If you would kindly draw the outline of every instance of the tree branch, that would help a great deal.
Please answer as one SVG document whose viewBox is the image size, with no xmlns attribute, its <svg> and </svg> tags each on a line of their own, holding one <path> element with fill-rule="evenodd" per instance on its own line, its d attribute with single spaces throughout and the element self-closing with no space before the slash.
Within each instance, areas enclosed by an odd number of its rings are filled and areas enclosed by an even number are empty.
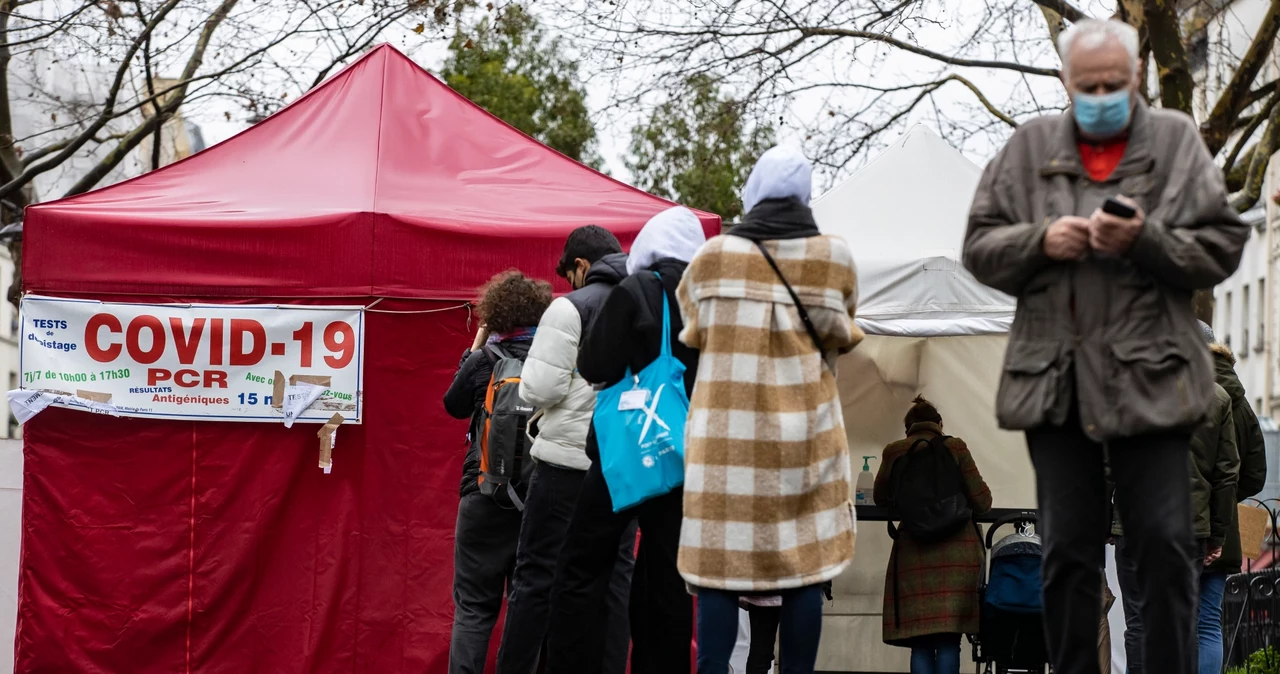
<svg viewBox="0 0 1280 674">
<path fill-rule="evenodd" d="M 329 65 L 319 71 L 313 80 L 308 90 L 317 86 L 327 78 L 330 72 L 349 58 L 366 50 L 380 35 L 383 28 L 408 15 L 414 9 L 414 3 L 410 2 L 406 4 L 404 9 L 375 23 L 368 28 L 344 51 L 332 59 Z"/>
<path fill-rule="evenodd" d="M 103 109 L 93 122 L 56 155 L 39 163 L 25 167 L 22 173 L 0 187 L 0 199 L 8 198 L 38 175 L 57 167 L 97 134 L 112 118 L 115 104 L 134 56 L 169 12 L 179 4 L 181 0 L 167 0 L 155 13 L 140 34 L 136 36 L 123 56 L 111 86 Z"/>
<path fill-rule="evenodd" d="M 1031 0 L 1043 9 L 1051 11 L 1073 23 L 1087 19 L 1092 17 L 1070 4 L 1067 0 Z"/>
<path fill-rule="evenodd" d="M 829 36 L 862 39 L 881 43 L 937 61 L 958 67 L 985 68 L 1006 70 L 1047 77 L 1058 78 L 1061 72 L 1057 69 L 1041 68 L 1011 62 L 957 58 L 937 52 L 879 33 L 837 28 L 808 27 L 800 29 L 803 36 Z"/>
<path fill-rule="evenodd" d="M 96 165 L 82 176 L 67 192 L 64 197 L 79 194 L 90 190 L 150 134 L 165 123 L 181 106 L 186 97 L 187 85 L 183 84 L 169 95 L 163 104 L 157 107 L 157 112 L 128 134 Z M 201 66 L 207 49 L 214 33 L 235 6 L 239 0 L 224 0 L 206 20 L 198 40 L 180 78 L 184 82 L 189 82 Z"/>
<path fill-rule="evenodd" d="M 1269 163 L 1272 155 L 1280 145 L 1280 106 L 1275 106 L 1272 110 L 1267 126 L 1253 153 L 1249 166 L 1244 187 L 1232 200 L 1232 206 L 1239 212 L 1247 211 L 1255 205 L 1261 196 Z"/>
<path fill-rule="evenodd" d="M 1018 124 L 1015 120 L 1005 113 L 1000 110 L 980 91 L 978 87 L 969 80 L 959 75 L 952 74 L 943 80 L 944 82 L 950 80 L 959 82 L 968 88 L 977 97 L 979 101 L 991 114 L 1011 128 L 1017 128 Z"/>
<path fill-rule="evenodd" d="M 1253 115 L 1253 119 L 1249 123 L 1231 151 L 1230 155 L 1226 156 L 1226 161 L 1222 162 L 1222 172 L 1230 182 L 1231 176 L 1235 171 L 1235 161 L 1243 147 L 1253 138 L 1253 134 L 1258 132 L 1258 127 L 1271 116 L 1272 111 L 1275 111 L 1277 102 L 1280 102 L 1280 96 L 1272 96 L 1270 100 L 1260 113 Z M 1253 163 L 1253 155 L 1245 155 L 1244 164 L 1245 168 Z M 1244 174 L 1239 177 L 1239 184 L 1232 190 L 1244 188 Z M 1258 146 L 1252 146 L 1251 151 Z"/>
<path fill-rule="evenodd" d="M 84 3 L 77 9 L 61 18 L 55 27 L 47 32 L 31 37 L 13 41 L 9 41 L 7 32 L 4 36 L 4 41 L 0 43 L 0 47 L 7 48 L 32 44 L 45 40 L 65 30 L 75 18 L 88 9 L 98 4 L 91 1 Z M 21 6 L 22 2 L 9 2 L 11 7 Z"/>
<path fill-rule="evenodd" d="M 1251 91 L 1248 96 L 1245 102 L 1245 109 L 1265 99 L 1277 91 L 1277 86 L 1280 85 L 1280 80 L 1274 80 Z"/>
<path fill-rule="evenodd" d="M 1211 153 L 1216 155 L 1227 142 L 1233 129 L 1233 122 L 1248 106 L 1255 93 L 1250 88 L 1260 72 L 1268 63 L 1280 30 L 1280 0 L 1271 0 L 1268 10 L 1259 27 L 1248 50 L 1226 86 L 1205 123 L 1201 128 L 1204 139 Z M 1276 86 L 1274 82 L 1262 88 Z"/>
<path fill-rule="evenodd" d="M 13 55 L 8 43 L 12 5 L 12 0 L 0 0 L 0 39 L 5 40 L 0 46 L 0 94 L 3 98 L 0 102 L 0 171 L 3 171 L 3 181 L 8 182 L 22 172 L 22 164 L 13 145 L 14 134 L 10 100 L 9 81 L 9 66 Z M 11 201 L 22 201 L 20 195 L 14 195 Z"/>
</svg>

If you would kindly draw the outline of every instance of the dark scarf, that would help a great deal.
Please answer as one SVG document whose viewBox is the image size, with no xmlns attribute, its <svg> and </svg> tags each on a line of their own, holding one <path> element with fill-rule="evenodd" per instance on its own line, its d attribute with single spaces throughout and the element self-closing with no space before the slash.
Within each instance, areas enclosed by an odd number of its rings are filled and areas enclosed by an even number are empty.
<svg viewBox="0 0 1280 674">
<path fill-rule="evenodd" d="M 821 234 L 813 217 L 811 209 L 795 198 L 765 200 L 756 205 L 744 218 L 741 223 L 731 228 L 727 234 L 756 241 L 791 239 L 814 237 Z"/>
</svg>

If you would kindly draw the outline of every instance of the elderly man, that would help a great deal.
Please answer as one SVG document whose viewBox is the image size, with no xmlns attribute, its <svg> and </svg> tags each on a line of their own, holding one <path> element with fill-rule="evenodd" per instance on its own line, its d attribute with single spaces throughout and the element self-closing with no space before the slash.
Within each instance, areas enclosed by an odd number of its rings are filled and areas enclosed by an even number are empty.
<svg viewBox="0 0 1280 674">
<path fill-rule="evenodd" d="M 1192 292 L 1214 286 L 1236 270 L 1249 231 L 1227 204 L 1224 182 L 1188 116 L 1147 107 L 1138 96 L 1138 37 L 1133 28 L 1119 22 L 1081 21 L 1062 34 L 1059 46 L 1072 107 L 1067 114 L 1036 119 L 1022 126 L 985 171 L 972 204 L 963 262 L 981 282 L 1015 296 L 1019 301 L 996 405 L 1003 428 L 1026 431 L 1037 483 L 1043 537 L 1046 631 L 1053 669 L 1059 674 L 1098 673 L 1097 639 L 1108 509 L 1104 483 L 1104 451 L 1108 452 L 1116 488 L 1115 500 L 1140 571 L 1139 601 L 1146 632 L 1146 664 L 1149 671 L 1173 674 L 1193 673 L 1193 622 L 1200 555 L 1193 540 L 1188 456 L 1191 430 L 1205 415 L 1213 395 L 1213 370 L 1191 307 Z"/>
</svg>

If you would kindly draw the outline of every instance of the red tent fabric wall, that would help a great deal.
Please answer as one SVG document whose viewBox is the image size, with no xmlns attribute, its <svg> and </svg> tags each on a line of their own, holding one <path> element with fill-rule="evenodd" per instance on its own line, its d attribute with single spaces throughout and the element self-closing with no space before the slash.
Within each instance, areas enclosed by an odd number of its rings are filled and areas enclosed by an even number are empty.
<svg viewBox="0 0 1280 674">
<path fill-rule="evenodd" d="M 587 222 L 608 226 L 627 243 L 649 217 L 670 204 L 586 169 L 533 142 L 460 98 L 392 48 L 380 47 L 285 110 L 239 136 L 171 167 L 97 192 L 28 209 L 24 269 L 28 292 L 122 301 L 350 304 L 388 296 L 366 315 L 365 424 L 339 430 L 331 476 L 317 470 L 314 426 L 111 418 L 52 408 L 27 423 L 16 670 L 24 672 L 445 672 L 451 619 L 452 543 L 466 424 L 447 419 L 440 402 L 474 326 L 462 302 L 491 274 L 511 266 L 548 278 L 569 230 Z M 708 214 L 703 223 L 714 233 L 720 222 Z"/>
</svg>

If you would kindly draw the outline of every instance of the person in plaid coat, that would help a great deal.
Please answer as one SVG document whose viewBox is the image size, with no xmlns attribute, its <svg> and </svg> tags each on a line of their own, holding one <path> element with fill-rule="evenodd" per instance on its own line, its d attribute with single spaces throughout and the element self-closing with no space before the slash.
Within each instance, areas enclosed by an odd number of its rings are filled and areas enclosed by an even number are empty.
<svg viewBox="0 0 1280 674">
<path fill-rule="evenodd" d="M 977 634 L 979 627 L 979 605 L 978 586 L 983 574 L 984 546 L 975 527 L 966 526 L 947 540 L 928 544 L 917 543 L 901 532 L 894 543 L 887 571 L 883 612 L 883 639 L 886 644 L 913 648 L 912 673 L 959 673 L 961 634 Z M 942 418 L 935 406 L 922 397 L 917 397 L 903 420 L 908 437 L 886 446 L 875 482 L 874 498 L 877 504 L 893 501 L 892 471 L 895 463 L 905 455 L 916 442 L 944 435 Z M 992 508 L 992 495 L 963 439 L 950 437 L 944 442 L 961 468 L 966 495 L 975 514 L 985 513 Z"/>
<path fill-rule="evenodd" d="M 798 151 L 780 147 L 767 151 L 753 169 L 744 191 L 745 220 L 726 235 L 709 240 L 692 261 L 677 292 L 684 320 L 682 342 L 701 352 L 686 430 L 686 473 L 678 568 L 698 596 L 699 674 L 724 674 L 735 638 L 739 596 L 752 593 L 782 596 L 781 664 L 785 673 L 813 672 L 821 626 L 822 583 L 837 576 L 852 560 L 855 534 L 847 439 L 831 357 L 837 352 L 851 350 L 863 337 L 853 318 L 857 294 L 851 250 L 842 238 L 821 235 L 809 206 L 811 165 Z M 786 277 L 803 310 L 781 278 Z M 807 314 L 813 331 L 803 323 Z"/>
</svg>

